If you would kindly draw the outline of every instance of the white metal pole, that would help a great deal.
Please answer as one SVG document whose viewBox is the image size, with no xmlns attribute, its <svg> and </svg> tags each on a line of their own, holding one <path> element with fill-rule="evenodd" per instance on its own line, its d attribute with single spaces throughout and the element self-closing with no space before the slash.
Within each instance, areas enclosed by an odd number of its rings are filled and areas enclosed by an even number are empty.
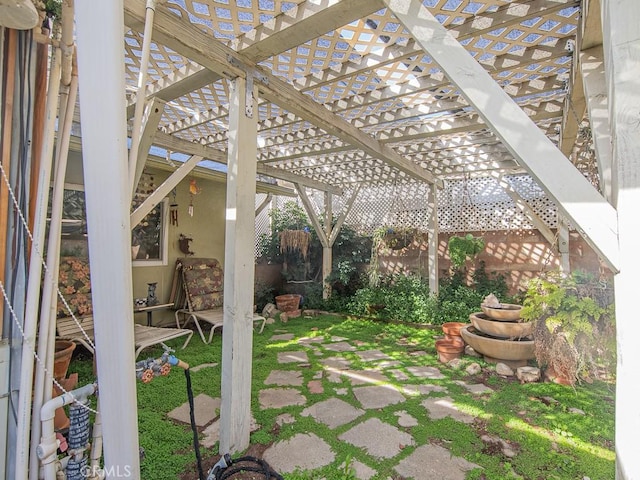
<svg viewBox="0 0 640 480">
<path fill-rule="evenodd" d="M 52 53 L 49 82 L 46 101 L 45 120 L 41 153 L 41 165 L 38 174 L 38 188 L 36 200 L 36 210 L 34 218 L 34 230 L 30 256 L 26 303 L 22 357 L 22 365 L 18 406 L 18 413 L 16 449 L 16 465 L 15 476 L 16 480 L 26 480 L 28 472 L 29 456 L 29 441 L 31 425 L 31 410 L 33 386 L 34 353 L 36 346 L 36 336 L 43 256 L 44 237 L 46 229 L 46 219 L 52 163 L 55 123 L 61 72 L 60 49 L 55 49 Z"/>
<path fill-rule="evenodd" d="M 128 171 L 125 98 L 124 39 L 123 0 L 96 2 L 92 0 L 76 0 L 76 27 L 82 125 L 83 162 L 92 286 L 93 313 L 95 330 L 96 356 L 102 420 L 105 470 L 113 472 L 110 478 L 116 478 L 116 474 L 134 480 L 139 479 L 139 454 L 133 325 L 131 256 L 130 251 L 131 234 L 129 218 L 131 195 Z"/>
</svg>

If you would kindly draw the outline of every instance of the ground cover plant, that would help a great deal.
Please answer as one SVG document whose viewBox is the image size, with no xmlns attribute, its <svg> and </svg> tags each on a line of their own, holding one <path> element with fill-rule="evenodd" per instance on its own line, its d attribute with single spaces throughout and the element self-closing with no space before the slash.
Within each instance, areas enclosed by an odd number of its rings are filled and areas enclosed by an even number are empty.
<svg viewBox="0 0 640 480">
<path fill-rule="evenodd" d="M 486 480 L 510 478 L 571 480 L 588 477 L 593 480 L 614 478 L 614 450 L 613 385 L 601 382 L 570 387 L 548 383 L 521 384 L 513 379 L 497 376 L 494 367 L 477 358 L 465 357 L 457 368 L 438 363 L 433 340 L 442 333 L 440 329 L 324 315 L 268 325 L 263 333 L 254 335 L 252 386 L 252 412 L 259 427 L 251 434 L 250 454 L 260 456 L 271 446 L 311 433 L 326 442 L 335 456 L 330 463 L 314 470 L 283 473 L 286 480 L 341 479 L 355 478 L 354 467 L 364 465 L 375 472 L 373 479 L 402 478 L 396 469 L 424 444 L 445 447 L 453 455 L 479 466 L 466 472 L 466 479 Z M 196 479 L 192 436 L 189 426 L 169 419 L 166 413 L 187 402 L 184 373 L 174 368 L 169 376 L 156 378 L 149 384 L 138 384 L 138 401 L 140 444 L 144 451 L 141 467 L 144 480 L 178 478 L 186 480 Z M 195 336 L 186 350 L 176 353 L 192 366 L 214 364 L 191 373 L 194 395 L 205 393 L 212 397 L 220 397 L 221 335 L 216 335 L 211 345 L 204 345 Z M 373 418 L 411 436 L 412 442 L 400 446 L 393 456 L 380 458 L 364 448 L 339 439 L 356 426 Z M 264 384 L 274 370 L 300 376 L 299 385 L 293 386 L 305 399 L 304 404 L 265 409 L 260 392 L 277 386 Z M 357 419 L 332 428 L 304 412 L 307 407 L 335 398 L 363 412 Z M 377 385 L 399 392 L 404 400 L 379 408 L 364 408 L 359 399 L 359 389 Z M 439 419 L 427 408 L 435 402 L 450 402 L 454 410 L 472 421 L 465 422 L 446 415 Z M 79 371 L 85 380 L 91 373 L 91 361 L 73 362 L 70 371 Z M 293 352 L 305 352 L 305 362 L 279 363 L 278 357 Z M 201 449 L 206 468 L 217 461 L 217 446 Z M 483 367 L 479 373 L 470 376 L 465 367 L 474 362 Z M 476 394 L 469 392 L 468 385 L 481 385 L 492 390 Z M 333 361 L 349 362 L 346 371 L 330 367 Z M 285 413 L 291 416 L 293 423 L 277 422 Z M 152 349 L 142 355 L 159 356 L 161 349 Z M 371 352 L 377 352 L 378 359 L 367 359 Z M 400 424 L 400 417 L 416 420 Z"/>
</svg>

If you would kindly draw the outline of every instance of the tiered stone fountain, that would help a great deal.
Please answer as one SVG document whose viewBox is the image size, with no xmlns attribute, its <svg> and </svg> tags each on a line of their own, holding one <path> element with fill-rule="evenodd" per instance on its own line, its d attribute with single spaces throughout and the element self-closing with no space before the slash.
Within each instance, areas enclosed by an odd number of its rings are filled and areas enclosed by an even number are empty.
<svg viewBox="0 0 640 480">
<path fill-rule="evenodd" d="M 523 322 L 520 317 L 521 306 L 512 304 L 500 304 L 494 296 L 488 296 L 481 306 L 482 312 L 472 313 L 469 317 L 471 324 L 461 329 L 462 338 L 477 352 L 484 355 L 487 361 L 499 361 L 507 363 L 512 366 L 522 366 L 527 364 L 527 360 L 534 358 L 534 343 L 532 337 L 532 323 Z"/>
</svg>

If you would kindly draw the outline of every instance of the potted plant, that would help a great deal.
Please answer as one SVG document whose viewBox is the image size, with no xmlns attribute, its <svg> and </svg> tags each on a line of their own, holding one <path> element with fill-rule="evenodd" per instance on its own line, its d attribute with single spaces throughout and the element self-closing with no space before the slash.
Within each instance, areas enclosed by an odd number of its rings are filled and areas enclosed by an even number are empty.
<svg viewBox="0 0 640 480">
<path fill-rule="evenodd" d="M 462 268 L 467 260 L 468 259 L 472 259 L 485 248 L 485 241 L 480 237 L 475 237 L 469 233 L 463 236 L 451 236 L 448 243 L 450 261 L 456 269 Z"/>
<path fill-rule="evenodd" d="M 580 380 L 590 381 L 604 369 L 611 369 L 615 362 L 615 332 L 612 289 L 608 285 L 600 283 L 580 273 L 567 276 L 554 271 L 530 281 L 525 297 L 521 315 L 523 319 L 534 322 L 535 357 L 540 367 L 545 368 L 548 376 L 559 383 L 573 384 Z"/>
</svg>

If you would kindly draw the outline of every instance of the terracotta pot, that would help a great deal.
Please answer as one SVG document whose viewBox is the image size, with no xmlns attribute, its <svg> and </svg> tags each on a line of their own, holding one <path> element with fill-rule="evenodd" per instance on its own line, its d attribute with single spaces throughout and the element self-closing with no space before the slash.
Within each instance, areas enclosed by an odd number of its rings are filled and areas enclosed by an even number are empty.
<svg viewBox="0 0 640 480">
<path fill-rule="evenodd" d="M 297 294 L 287 294 L 281 295 L 275 297 L 277 308 L 282 312 L 289 312 L 294 311 L 299 309 L 300 299 L 301 301 L 301 295 Z"/>
<path fill-rule="evenodd" d="M 467 325 L 467 323 L 457 322 L 447 322 L 442 324 L 442 328 L 444 333 L 449 337 L 460 337 L 460 332 L 461 328 Z"/>
<path fill-rule="evenodd" d="M 73 342 L 65 340 L 57 340 L 55 343 L 54 366 L 54 373 L 53 375 L 56 380 L 64 379 L 66 376 L 73 352 L 77 345 Z"/>
<path fill-rule="evenodd" d="M 461 358 L 462 354 L 464 350 L 464 341 L 461 346 L 456 342 L 451 340 L 445 339 L 439 339 L 441 340 L 436 340 L 435 345 L 438 356 L 440 362 L 445 363 L 457 358 Z"/>
</svg>

